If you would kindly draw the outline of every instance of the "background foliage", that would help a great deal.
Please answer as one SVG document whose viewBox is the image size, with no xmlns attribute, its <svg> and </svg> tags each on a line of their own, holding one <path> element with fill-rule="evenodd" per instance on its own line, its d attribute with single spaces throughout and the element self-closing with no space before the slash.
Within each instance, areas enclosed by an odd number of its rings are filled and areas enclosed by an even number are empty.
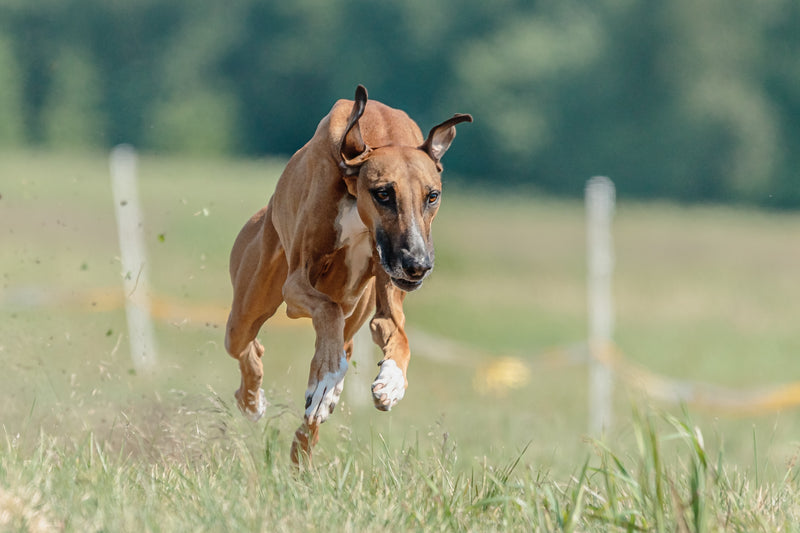
<svg viewBox="0 0 800 533">
<path fill-rule="evenodd" d="M 756 2 L 741 0 L 672 1 L 601 0 L 597 2 L 500 0 L 495 2 L 464 0 L 373 2 L 365 0 L 230 1 L 161 0 L 5 0 L 0 7 L 0 146 L 26 145 L 63 148 L 105 148 L 124 141 L 151 151 L 214 154 L 291 154 L 311 136 L 317 123 L 337 98 L 350 98 L 357 83 L 365 84 L 374 98 L 407 110 L 424 130 L 455 112 L 472 112 L 477 122 L 459 130 L 460 138 L 447 162 L 454 176 L 495 186 L 530 186 L 559 194 L 578 195 L 588 175 L 612 175 L 623 195 L 699 201 L 733 201 L 775 206 L 800 206 L 800 61 L 800 4 L 791 0 Z"/>
</svg>

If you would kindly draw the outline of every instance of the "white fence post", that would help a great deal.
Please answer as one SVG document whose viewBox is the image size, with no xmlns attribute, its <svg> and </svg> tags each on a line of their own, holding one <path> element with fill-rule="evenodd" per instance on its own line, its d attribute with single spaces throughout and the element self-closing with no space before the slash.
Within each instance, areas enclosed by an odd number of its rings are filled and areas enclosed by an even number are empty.
<svg viewBox="0 0 800 533">
<path fill-rule="evenodd" d="M 587 182 L 585 196 L 587 219 L 588 282 L 589 344 L 590 355 L 589 364 L 589 432 L 597 435 L 608 429 L 612 421 L 613 377 L 608 362 L 613 337 L 614 317 L 611 285 L 614 261 L 611 225 L 615 203 L 615 189 L 612 181 L 606 177 L 593 177 Z"/>
<path fill-rule="evenodd" d="M 112 150 L 110 157 L 110 167 L 113 197 L 115 205 L 126 308 L 126 312 L 131 354 L 135 370 L 144 373 L 152 371 L 155 367 L 157 356 L 154 332 L 150 314 L 148 275 L 143 233 L 143 220 L 138 197 L 135 150 L 129 145 L 119 145 Z"/>
</svg>

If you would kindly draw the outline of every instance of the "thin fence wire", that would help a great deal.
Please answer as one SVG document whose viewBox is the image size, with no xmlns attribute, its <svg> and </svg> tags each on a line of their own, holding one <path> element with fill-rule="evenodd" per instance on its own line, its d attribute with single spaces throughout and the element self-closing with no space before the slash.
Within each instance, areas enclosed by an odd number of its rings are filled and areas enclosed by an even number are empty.
<svg viewBox="0 0 800 533">
<path fill-rule="evenodd" d="M 477 393 L 488 395 L 501 395 L 510 390 L 526 388 L 545 370 L 567 366 L 588 366 L 591 361 L 600 363 L 615 375 L 615 385 L 629 389 L 655 401 L 677 405 L 686 405 L 716 413 L 739 416 L 757 415 L 800 406 L 800 381 L 756 387 L 729 387 L 711 383 L 684 379 L 653 372 L 635 361 L 613 342 L 593 348 L 585 340 L 549 347 L 535 352 L 506 355 L 490 352 L 456 340 L 413 327 L 408 327 L 408 335 L 412 341 L 413 357 L 425 359 L 435 364 L 447 365 L 458 364 L 473 369 L 473 384 Z M 125 298 L 119 289 L 107 288 L 77 294 L 73 291 L 60 292 L 42 288 L 30 287 L 4 290 L 0 304 L 4 309 L 19 310 L 45 307 L 77 309 L 87 313 L 111 312 L 125 307 Z M 221 304 L 185 304 L 160 295 L 151 295 L 152 317 L 159 321 L 200 327 L 224 325 L 227 318 L 227 307 Z M 279 310 L 271 320 L 271 326 L 283 328 L 311 327 L 310 320 L 292 320 Z M 374 346 L 368 336 L 355 339 L 357 345 L 367 345 L 367 354 Z M 366 357 L 365 375 L 369 378 L 373 358 Z"/>
</svg>

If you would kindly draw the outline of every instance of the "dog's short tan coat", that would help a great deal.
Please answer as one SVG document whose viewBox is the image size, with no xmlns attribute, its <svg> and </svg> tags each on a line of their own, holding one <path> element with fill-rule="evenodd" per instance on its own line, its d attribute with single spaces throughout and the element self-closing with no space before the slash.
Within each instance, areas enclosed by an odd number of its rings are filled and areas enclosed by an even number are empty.
<svg viewBox="0 0 800 533">
<path fill-rule="evenodd" d="M 318 427 L 333 411 L 341 393 L 355 333 L 375 309 L 370 325 L 373 340 L 385 354 L 371 392 L 377 409 L 388 410 L 404 396 L 410 352 L 404 328 L 403 300 L 406 292 L 418 288 L 434 264 L 430 226 L 439 206 L 441 191 L 440 160 L 454 138 L 456 124 L 473 119 L 468 115 L 457 115 L 432 129 L 425 140 L 418 126 L 403 112 L 367 98 L 366 90 L 359 85 L 354 101 L 339 100 L 321 121 L 312 139 L 289 160 L 269 203 L 247 222 L 235 240 L 229 262 L 233 288 L 233 301 L 226 331 L 226 350 L 240 362 L 241 384 L 235 395 L 241 411 L 256 420 L 265 412 L 266 400 L 261 386 L 263 373 L 261 358 L 265 350 L 255 336 L 284 300 L 288 317 L 310 317 L 316 333 L 315 353 L 311 362 L 303 423 L 296 432 L 291 455 L 295 464 L 304 456 L 310 459 L 312 448 L 318 438 Z"/>
</svg>

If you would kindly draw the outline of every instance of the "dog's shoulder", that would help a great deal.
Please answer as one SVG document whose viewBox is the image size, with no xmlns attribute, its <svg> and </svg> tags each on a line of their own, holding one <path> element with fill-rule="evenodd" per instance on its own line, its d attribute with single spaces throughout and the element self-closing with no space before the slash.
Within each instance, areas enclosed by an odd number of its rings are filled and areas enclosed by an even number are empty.
<svg viewBox="0 0 800 533">
<path fill-rule="evenodd" d="M 389 145 L 406 146 L 419 146 L 424 140 L 420 128 L 404 111 L 394 108 L 375 100 L 369 100 L 366 105 L 364 113 L 358 122 L 364 140 L 368 145 L 376 148 Z M 338 150 L 345 131 L 353 104 L 352 100 L 341 99 L 336 102 L 330 112 L 319 125 L 325 130 L 326 137 L 332 141 Z"/>
<path fill-rule="evenodd" d="M 284 174 L 289 176 L 314 174 L 335 177 L 339 176 L 338 164 L 342 140 L 345 134 L 353 104 L 352 100 L 340 99 L 333 106 L 328 114 L 320 121 L 312 138 L 291 159 Z M 369 100 L 362 116 L 359 121 L 359 125 L 363 139 L 370 147 L 398 146 L 419 147 L 425 140 L 418 125 L 404 111 L 396 109 L 374 100 Z M 309 173 L 309 167 L 313 167 L 317 170 Z"/>
</svg>

